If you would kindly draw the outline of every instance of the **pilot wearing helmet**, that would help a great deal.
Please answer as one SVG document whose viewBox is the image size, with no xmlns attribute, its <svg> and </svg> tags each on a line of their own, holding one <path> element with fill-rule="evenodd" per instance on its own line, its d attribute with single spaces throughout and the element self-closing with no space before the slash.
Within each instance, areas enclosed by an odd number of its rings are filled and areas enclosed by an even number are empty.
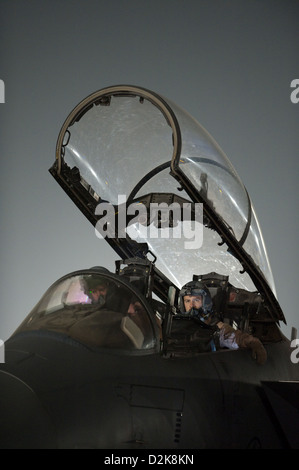
<svg viewBox="0 0 299 470">
<path fill-rule="evenodd" d="M 203 327 L 209 327 L 218 333 L 219 339 L 219 347 L 232 349 L 247 348 L 251 350 L 253 358 L 256 359 L 257 363 L 262 364 L 266 361 L 267 357 L 266 351 L 259 339 L 249 334 L 233 328 L 229 325 L 221 321 L 213 311 L 213 303 L 208 289 L 201 281 L 190 281 L 181 288 L 179 295 L 179 308 L 181 317 L 189 318 L 193 318 Z M 212 349 L 216 349 L 215 341 L 213 341 Z"/>
<path fill-rule="evenodd" d="M 92 276 L 84 279 L 84 291 L 86 295 L 90 298 L 92 304 L 104 305 L 108 290 L 109 282 L 105 278 L 97 276 L 93 277 Z"/>
<path fill-rule="evenodd" d="M 116 282 L 108 278 L 106 275 L 110 274 L 109 270 L 101 266 L 96 266 L 91 269 L 91 273 L 83 278 L 82 277 L 81 283 L 83 291 L 87 297 L 89 297 L 91 304 L 97 305 L 100 308 L 110 309 L 116 311 L 120 311 L 121 307 L 122 309 L 121 302 L 122 296 L 120 295 L 121 289 L 117 286 Z"/>
</svg>

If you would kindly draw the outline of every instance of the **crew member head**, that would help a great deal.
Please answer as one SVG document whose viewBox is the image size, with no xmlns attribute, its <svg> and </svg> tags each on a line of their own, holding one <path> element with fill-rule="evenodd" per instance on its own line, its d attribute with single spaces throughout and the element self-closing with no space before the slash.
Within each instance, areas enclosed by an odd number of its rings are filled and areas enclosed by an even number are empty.
<svg viewBox="0 0 299 470">
<path fill-rule="evenodd" d="M 194 316 L 207 323 L 209 320 L 213 312 L 212 300 L 208 289 L 202 282 L 198 281 L 191 281 L 186 284 L 181 288 L 179 296 L 179 309 L 181 313 L 190 316 Z"/>
<path fill-rule="evenodd" d="M 103 277 L 97 276 L 91 276 L 84 279 L 84 290 L 86 295 L 90 298 L 92 303 L 95 304 L 103 305 L 107 296 L 109 281 Z"/>
</svg>

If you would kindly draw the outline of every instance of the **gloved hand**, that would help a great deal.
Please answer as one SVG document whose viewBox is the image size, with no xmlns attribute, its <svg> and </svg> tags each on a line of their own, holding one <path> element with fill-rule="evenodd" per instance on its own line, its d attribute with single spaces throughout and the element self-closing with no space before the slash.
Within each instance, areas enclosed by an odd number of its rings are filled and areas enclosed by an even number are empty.
<svg viewBox="0 0 299 470">
<path fill-rule="evenodd" d="M 256 360 L 258 364 L 263 364 L 266 362 L 267 358 L 267 353 L 263 345 L 259 339 L 241 331 L 237 330 L 236 333 L 236 341 L 240 348 L 247 348 L 251 349 L 252 353 L 252 357 Z"/>
<path fill-rule="evenodd" d="M 251 348 L 252 352 L 252 357 L 256 360 L 258 364 L 264 364 L 267 360 L 267 354 L 266 350 L 261 342 L 258 338 L 252 337 L 252 339 L 250 342 L 248 347 Z"/>
<path fill-rule="evenodd" d="M 246 348 L 251 349 L 252 353 L 252 357 L 256 360 L 258 364 L 264 364 L 267 359 L 267 353 L 263 345 L 259 339 L 250 335 L 239 330 L 236 330 L 229 325 L 221 322 L 221 327 L 224 331 L 224 337 L 228 337 L 232 334 L 234 334 L 236 344 L 241 348 Z"/>
</svg>

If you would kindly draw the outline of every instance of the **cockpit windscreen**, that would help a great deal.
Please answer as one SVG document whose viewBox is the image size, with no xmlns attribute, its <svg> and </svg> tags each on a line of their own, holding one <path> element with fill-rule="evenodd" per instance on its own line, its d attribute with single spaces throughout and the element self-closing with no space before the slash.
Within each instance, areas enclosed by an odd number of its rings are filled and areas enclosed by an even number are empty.
<svg viewBox="0 0 299 470">
<path fill-rule="evenodd" d="M 15 333 L 43 330 L 64 334 L 73 339 L 92 347 L 126 350 L 150 350 L 156 346 L 157 340 L 154 325 L 148 309 L 143 300 L 125 284 L 101 274 L 86 272 L 78 272 L 66 276 L 52 285 Z"/>
</svg>

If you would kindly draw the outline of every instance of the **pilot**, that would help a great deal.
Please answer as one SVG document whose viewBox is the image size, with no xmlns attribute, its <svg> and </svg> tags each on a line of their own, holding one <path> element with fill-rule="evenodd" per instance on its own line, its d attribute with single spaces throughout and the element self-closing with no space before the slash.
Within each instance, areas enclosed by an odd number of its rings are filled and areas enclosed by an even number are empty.
<svg viewBox="0 0 299 470">
<path fill-rule="evenodd" d="M 94 274 L 85 277 L 81 281 L 84 292 L 90 299 L 92 304 L 96 305 L 102 309 L 118 312 L 125 314 L 127 310 L 128 302 L 128 289 L 115 281 L 109 279 L 102 275 Z"/>
<path fill-rule="evenodd" d="M 85 294 L 90 298 L 92 304 L 104 305 L 108 290 L 109 284 L 108 280 L 103 277 L 95 276 L 89 276 L 83 280 L 83 286 Z"/>
<path fill-rule="evenodd" d="M 219 332 L 219 346 L 231 349 L 247 348 L 251 349 L 253 358 L 256 359 L 257 363 L 262 364 L 266 362 L 267 354 L 265 349 L 259 339 L 241 331 L 233 328 L 219 319 L 213 310 L 213 303 L 208 289 L 201 281 L 191 281 L 184 285 L 180 291 L 179 298 L 179 308 L 182 315 L 191 316 L 204 325 L 209 325 L 218 328 Z"/>
</svg>

